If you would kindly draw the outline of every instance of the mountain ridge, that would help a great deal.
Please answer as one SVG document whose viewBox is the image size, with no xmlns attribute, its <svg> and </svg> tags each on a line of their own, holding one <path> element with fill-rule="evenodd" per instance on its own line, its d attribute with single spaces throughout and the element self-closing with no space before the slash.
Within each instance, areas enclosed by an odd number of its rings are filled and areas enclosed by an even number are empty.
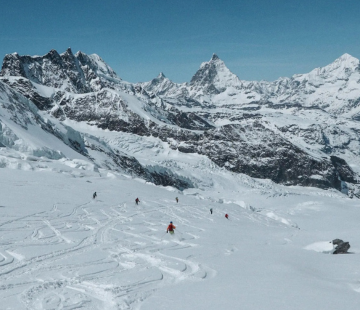
<svg viewBox="0 0 360 310">
<path fill-rule="evenodd" d="M 357 60 L 346 53 L 332 64 L 304 75 L 297 75 L 272 82 L 243 81 L 230 71 L 215 53 L 209 61 L 202 64 L 189 83 L 178 84 L 171 81 L 162 73 L 149 82 L 132 84 L 124 81 L 96 54 L 88 55 L 79 51 L 74 55 L 69 47 L 63 54 L 53 50 L 43 56 L 30 57 L 13 54 L 5 55 L 0 76 L 0 80 L 33 102 L 42 113 L 61 122 L 73 121 L 77 123 L 84 123 L 101 129 L 158 139 L 179 152 L 197 154 L 208 157 L 217 165 L 235 173 L 244 173 L 252 177 L 269 179 L 280 184 L 334 188 L 350 195 L 357 194 L 357 173 L 360 162 L 360 142 L 357 136 L 360 129 L 355 116 L 360 113 L 359 73 Z M 163 184 L 180 184 L 173 175 L 167 181 L 161 176 Z M 89 152 L 99 152 L 100 148 L 89 144 L 87 148 Z M 334 80 L 341 70 L 347 78 Z M 110 151 L 104 151 L 113 163 L 115 158 Z"/>
</svg>

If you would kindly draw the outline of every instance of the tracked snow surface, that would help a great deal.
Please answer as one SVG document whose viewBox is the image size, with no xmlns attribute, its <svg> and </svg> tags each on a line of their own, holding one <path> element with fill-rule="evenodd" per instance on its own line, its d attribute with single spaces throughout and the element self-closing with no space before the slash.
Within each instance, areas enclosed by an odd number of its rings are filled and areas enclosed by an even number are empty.
<svg viewBox="0 0 360 310">
<path fill-rule="evenodd" d="M 151 82 L 134 85 L 121 80 L 100 57 L 79 52 L 73 55 L 70 49 L 62 54 L 52 51 L 44 56 L 7 55 L 4 60 L 0 82 L 0 180 L 1 184 L 0 215 L 0 310 L 96 309 L 100 310 L 127 309 L 156 310 L 210 309 L 279 310 L 358 309 L 360 297 L 360 277 L 358 265 L 360 251 L 358 182 L 359 162 L 358 84 L 359 62 L 348 54 L 343 56 L 327 67 L 273 82 L 245 82 L 236 77 L 217 56 L 202 64 L 190 83 L 175 84 L 161 74 Z M 349 255 L 333 255 L 332 240 L 337 238 L 351 242 Z M 170 220 L 176 227 L 174 236 L 165 232 Z M 335 96 L 332 87 L 343 88 L 342 95 Z"/>
<path fill-rule="evenodd" d="M 358 261 L 360 239 L 358 221 L 360 209 L 358 200 L 349 198 L 335 190 L 322 190 L 314 188 L 288 187 L 232 173 L 216 167 L 206 158 L 194 155 L 184 156 L 153 141 L 124 135 L 121 140 L 130 148 L 137 145 L 133 152 L 141 150 L 144 157 L 158 156 L 158 160 L 183 171 L 186 176 L 197 179 L 198 188 L 180 191 L 172 187 L 159 187 L 129 175 L 102 169 L 95 169 L 94 165 L 79 159 L 53 160 L 42 157 L 22 159 L 19 154 L 1 149 L 2 161 L 12 161 L 9 168 L 1 169 L 1 207 L 0 284 L 1 309 L 168 309 L 222 309 L 226 306 L 237 309 L 357 309 L 360 291 Z M 338 237 L 350 241 L 352 247 L 350 255 L 330 255 L 333 246 L 328 241 Z M 166 227 L 171 220 L 176 227 L 175 235 L 166 234 Z M 138 206 L 134 201 L 137 196 L 141 200 Z M 91 198 L 96 190 L 97 199 Z M 223 216 L 229 213 L 229 221 Z"/>
</svg>

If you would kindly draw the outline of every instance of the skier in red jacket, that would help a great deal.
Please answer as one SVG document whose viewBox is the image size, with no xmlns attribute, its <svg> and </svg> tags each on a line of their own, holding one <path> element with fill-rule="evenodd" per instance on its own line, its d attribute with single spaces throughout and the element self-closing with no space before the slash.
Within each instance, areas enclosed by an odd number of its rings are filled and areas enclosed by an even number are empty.
<svg viewBox="0 0 360 310">
<path fill-rule="evenodd" d="M 177 228 L 173 225 L 172 221 L 171 221 L 167 228 L 167 233 L 174 234 L 174 229 L 175 229 Z"/>
<path fill-rule="evenodd" d="M 228 218 L 228 214 L 225 214 L 225 218 L 229 219 Z"/>
</svg>

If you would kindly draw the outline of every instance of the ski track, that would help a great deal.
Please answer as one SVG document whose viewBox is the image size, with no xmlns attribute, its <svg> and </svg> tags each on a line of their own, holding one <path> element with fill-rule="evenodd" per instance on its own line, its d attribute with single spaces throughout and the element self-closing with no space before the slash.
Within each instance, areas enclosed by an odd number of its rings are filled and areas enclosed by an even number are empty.
<svg viewBox="0 0 360 310">
<path fill-rule="evenodd" d="M 99 200 L 93 200 L 74 206 L 69 213 L 58 207 L 62 203 L 55 203 L 48 212 L 40 212 L 3 222 L 0 226 L 3 232 L 11 231 L 15 222 L 22 226 L 23 239 L 14 238 L 15 242 L 7 242 L 3 238 L 0 249 L 0 276 L 1 282 L 0 291 L 5 291 L 8 297 L 20 294 L 20 299 L 25 309 L 51 310 L 56 309 L 139 309 L 142 302 L 163 287 L 191 280 L 201 281 L 215 276 L 216 271 L 198 262 L 195 257 L 180 258 L 177 253 L 183 249 L 198 247 L 197 241 L 206 230 L 195 225 L 199 220 L 212 222 L 220 218 L 209 214 L 208 210 L 184 204 L 165 201 L 148 201 L 134 206 L 124 203 L 109 205 Z M 270 226 L 286 226 L 286 219 L 273 213 L 268 217 L 265 210 L 239 207 L 237 211 L 231 214 L 229 223 L 247 218 L 261 225 Z M 179 228 L 174 236 L 166 235 L 166 226 L 170 218 Z M 239 249 L 230 244 L 222 255 L 231 255 Z M 31 256 L 31 247 L 41 247 L 44 254 Z M 87 258 L 80 264 L 74 264 L 75 258 L 82 255 Z M 30 282 L 23 280 L 30 277 L 35 280 Z M 26 249 L 21 255 L 18 249 Z"/>
<path fill-rule="evenodd" d="M 110 205 L 94 200 L 75 206 L 67 213 L 58 207 L 61 203 L 55 203 L 49 211 L 36 213 L 4 222 L 0 226 L 3 232 L 11 231 L 14 221 L 23 225 L 22 234 L 26 236 L 21 241 L 11 242 L 2 241 L 0 249 L 0 276 L 1 282 L 0 291 L 6 291 L 6 297 L 16 296 L 19 292 L 19 298 L 25 309 L 138 309 L 143 301 L 164 286 L 173 285 L 183 281 L 194 280 L 200 281 L 215 275 L 215 271 L 197 262 L 194 257 L 181 258 L 177 255 L 177 251 L 198 246 L 194 241 L 200 238 L 204 230 L 193 225 L 192 221 L 181 216 L 192 212 L 194 221 L 199 219 L 208 220 L 208 214 L 191 207 L 178 204 L 172 206 L 162 202 L 151 201 L 151 207 L 142 205 L 127 207 L 125 203 L 117 205 Z M 169 218 L 183 228 L 173 236 L 167 235 L 166 228 Z M 84 254 L 88 258 L 84 264 L 72 264 L 71 259 Z M 43 254 L 31 257 L 31 247 L 41 247 Z M 33 281 L 24 281 L 30 276 Z M 142 218 L 147 214 L 146 221 Z"/>
</svg>

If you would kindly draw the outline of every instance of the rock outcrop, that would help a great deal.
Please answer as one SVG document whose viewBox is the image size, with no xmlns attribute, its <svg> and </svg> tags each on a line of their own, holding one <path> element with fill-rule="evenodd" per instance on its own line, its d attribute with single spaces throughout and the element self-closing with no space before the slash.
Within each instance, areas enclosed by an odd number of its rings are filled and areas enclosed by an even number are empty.
<svg viewBox="0 0 360 310">
<path fill-rule="evenodd" d="M 349 242 L 344 242 L 343 240 L 339 239 L 334 239 L 332 242 L 335 247 L 333 253 L 334 254 L 347 254 L 349 249 L 350 249 L 350 245 Z"/>
</svg>

